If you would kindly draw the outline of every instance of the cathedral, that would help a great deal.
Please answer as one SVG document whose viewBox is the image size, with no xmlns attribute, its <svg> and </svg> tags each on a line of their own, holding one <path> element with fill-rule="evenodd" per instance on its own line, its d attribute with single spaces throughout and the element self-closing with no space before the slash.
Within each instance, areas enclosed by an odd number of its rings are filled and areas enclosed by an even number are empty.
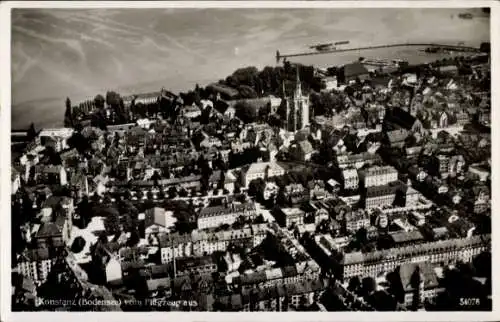
<svg viewBox="0 0 500 322">
<path fill-rule="evenodd" d="M 297 78 L 295 91 L 292 97 L 286 97 L 286 117 L 285 130 L 292 132 L 295 132 L 309 126 L 309 97 L 302 94 L 302 90 L 299 75 L 299 70 L 297 66 Z"/>
</svg>

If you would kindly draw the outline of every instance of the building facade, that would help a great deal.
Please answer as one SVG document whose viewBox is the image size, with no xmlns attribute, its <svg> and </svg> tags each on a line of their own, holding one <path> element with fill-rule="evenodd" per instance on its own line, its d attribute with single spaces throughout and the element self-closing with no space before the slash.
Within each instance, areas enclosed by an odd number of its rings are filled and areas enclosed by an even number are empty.
<svg viewBox="0 0 500 322">
<path fill-rule="evenodd" d="M 489 248 L 488 243 L 491 238 L 490 235 L 475 235 L 470 238 L 450 239 L 420 244 L 418 248 L 413 245 L 368 253 L 355 252 L 346 254 L 341 262 L 341 276 L 344 281 L 348 280 L 352 277 L 357 276 L 369 276 L 374 278 L 382 272 L 388 272 L 405 263 L 412 262 L 416 263 L 421 262 L 429 262 L 433 264 L 453 264 L 460 260 L 466 262 L 470 262 L 473 257 Z"/>
<path fill-rule="evenodd" d="M 225 206 L 221 206 L 209 207 L 202 209 L 197 219 L 198 229 L 216 228 L 221 225 L 226 224 L 230 225 L 234 223 L 240 215 L 241 216 L 252 219 L 256 217 L 256 209 L 255 204 L 251 203 L 244 204 L 233 204 Z"/>
<path fill-rule="evenodd" d="M 394 167 L 390 166 L 374 166 L 360 171 L 359 172 L 360 179 L 363 183 L 365 188 L 377 186 L 382 186 L 398 180 L 398 172 Z"/>
</svg>

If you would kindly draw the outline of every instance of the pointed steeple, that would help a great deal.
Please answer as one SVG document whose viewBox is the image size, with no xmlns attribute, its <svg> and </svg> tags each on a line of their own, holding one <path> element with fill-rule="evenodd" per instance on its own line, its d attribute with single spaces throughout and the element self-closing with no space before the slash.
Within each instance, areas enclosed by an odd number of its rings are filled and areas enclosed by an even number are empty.
<svg viewBox="0 0 500 322">
<path fill-rule="evenodd" d="M 298 97 L 302 97 L 301 82 L 300 83 L 299 69 L 299 65 L 296 65 L 296 87 L 295 96 Z"/>
</svg>

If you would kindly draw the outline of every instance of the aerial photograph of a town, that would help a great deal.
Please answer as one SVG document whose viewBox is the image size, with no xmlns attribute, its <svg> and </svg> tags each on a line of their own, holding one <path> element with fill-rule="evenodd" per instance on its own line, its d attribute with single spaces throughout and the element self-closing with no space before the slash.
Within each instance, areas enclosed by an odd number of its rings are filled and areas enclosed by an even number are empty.
<svg viewBox="0 0 500 322">
<path fill-rule="evenodd" d="M 491 199 L 491 103 L 490 8 L 78 8 L 18 8 L 11 11 L 11 215 L 11 311 L 47 311 L 280 312 L 289 311 L 328 312 L 355 311 L 492 311 Z"/>
</svg>

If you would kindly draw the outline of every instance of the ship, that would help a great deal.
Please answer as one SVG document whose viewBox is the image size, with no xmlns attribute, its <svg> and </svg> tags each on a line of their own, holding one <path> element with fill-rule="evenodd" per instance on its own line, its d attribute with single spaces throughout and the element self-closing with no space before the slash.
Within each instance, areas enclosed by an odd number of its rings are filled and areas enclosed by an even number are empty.
<svg viewBox="0 0 500 322">
<path fill-rule="evenodd" d="M 338 42 L 326 43 L 322 43 L 309 46 L 310 49 L 314 49 L 318 51 L 323 51 L 336 50 L 336 46 L 345 45 L 351 43 L 348 41 L 336 41 Z"/>
<path fill-rule="evenodd" d="M 457 15 L 459 16 L 458 17 L 462 19 L 466 19 L 469 20 L 473 18 L 473 15 L 470 13 L 461 13 Z"/>
<path fill-rule="evenodd" d="M 318 44 L 309 46 L 310 49 L 314 49 L 318 51 L 334 50 L 336 49 L 332 46 L 335 44 L 331 43 L 325 43 L 323 44 Z"/>
</svg>

